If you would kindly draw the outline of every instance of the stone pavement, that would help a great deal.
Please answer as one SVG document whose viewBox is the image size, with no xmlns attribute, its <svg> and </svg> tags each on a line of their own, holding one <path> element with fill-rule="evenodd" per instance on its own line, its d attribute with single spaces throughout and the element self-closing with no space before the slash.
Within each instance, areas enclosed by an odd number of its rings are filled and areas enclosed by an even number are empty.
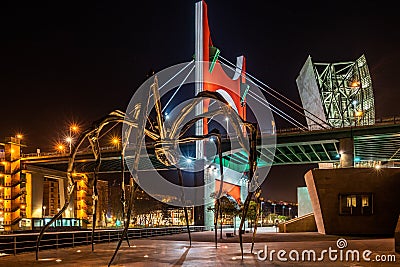
<svg viewBox="0 0 400 267">
<path fill-rule="evenodd" d="M 319 266 L 323 265 L 332 266 L 380 266 L 385 267 L 400 266 L 400 255 L 394 252 L 394 238 L 365 238 L 345 237 L 321 235 L 317 233 L 275 233 L 262 228 L 257 235 L 256 242 L 253 253 L 250 253 L 252 233 L 244 233 L 244 259 L 242 260 L 237 236 L 233 237 L 226 237 L 225 232 L 233 232 L 228 229 L 224 231 L 223 239 L 219 240 L 218 249 L 215 248 L 214 239 L 214 232 L 209 231 L 205 232 L 192 233 L 193 242 L 190 248 L 187 234 L 181 234 L 131 240 L 131 248 L 124 241 L 112 266 L 144 266 L 148 267 L 157 266 L 263 266 Z M 14 267 L 39 266 L 94 266 L 98 267 L 107 266 L 116 246 L 116 242 L 96 244 L 94 253 L 89 246 L 83 246 L 53 250 L 44 250 L 39 253 L 40 260 L 35 262 L 35 254 L 31 252 L 18 254 L 17 256 L 9 255 L 0 257 L 0 266 Z M 264 253 L 260 254 L 260 260 L 255 253 L 264 249 L 266 244 L 269 256 L 274 249 L 273 258 L 263 259 Z M 338 238 L 344 238 L 348 246 L 338 248 L 337 242 Z M 352 261 L 351 255 L 356 249 L 359 253 L 360 261 Z M 337 251 L 332 254 L 332 261 L 327 251 L 321 258 L 321 252 L 330 248 Z M 367 249 L 372 253 L 366 257 L 371 262 L 366 262 L 361 256 Z M 316 261 L 313 261 L 312 250 L 316 253 Z M 378 259 L 384 259 L 391 262 L 377 262 Z M 282 260 L 278 259 L 278 250 L 284 251 L 279 255 Z M 298 253 L 299 261 L 295 260 Z M 339 259 L 342 252 L 342 260 Z M 337 260 L 333 259 L 336 254 Z M 318 261 L 319 257 L 323 261 Z"/>
</svg>

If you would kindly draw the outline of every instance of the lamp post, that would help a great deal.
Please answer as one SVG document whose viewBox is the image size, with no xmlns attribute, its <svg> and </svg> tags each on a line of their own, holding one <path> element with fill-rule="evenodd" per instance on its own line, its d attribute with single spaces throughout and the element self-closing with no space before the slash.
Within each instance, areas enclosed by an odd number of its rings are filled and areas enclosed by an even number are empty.
<svg viewBox="0 0 400 267">
<path fill-rule="evenodd" d="M 263 206 L 264 202 L 262 200 L 264 199 L 261 199 L 261 226 L 262 228 L 263 220 Z"/>
<path fill-rule="evenodd" d="M 285 207 L 283 204 L 282 209 L 282 214 L 284 217 L 284 213 Z"/>
<path fill-rule="evenodd" d="M 69 144 L 69 152 L 71 155 L 72 149 L 72 144 L 73 138 L 73 134 L 78 132 L 79 130 L 79 126 L 76 124 L 73 124 L 69 125 L 69 135 L 66 139 L 66 140 Z"/>
<path fill-rule="evenodd" d="M 289 207 L 289 218 L 291 218 L 291 207 Z"/>
<path fill-rule="evenodd" d="M 274 210 L 274 214 L 276 214 L 276 208 L 275 210 L 276 204 L 277 203 L 272 203 Z"/>
<path fill-rule="evenodd" d="M 227 117 L 225 118 L 227 127 L 226 129 L 226 133 L 228 137 L 229 131 L 229 118 Z"/>
</svg>

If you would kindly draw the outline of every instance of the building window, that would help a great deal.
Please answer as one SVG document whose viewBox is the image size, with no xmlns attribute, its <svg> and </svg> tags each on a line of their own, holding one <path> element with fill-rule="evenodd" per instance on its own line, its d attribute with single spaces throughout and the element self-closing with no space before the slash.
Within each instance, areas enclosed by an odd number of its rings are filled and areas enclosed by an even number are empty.
<svg viewBox="0 0 400 267">
<path fill-rule="evenodd" d="M 373 213 L 373 197 L 372 193 L 355 193 L 353 194 L 341 194 L 339 195 L 340 205 L 340 215 L 372 215 Z"/>
</svg>

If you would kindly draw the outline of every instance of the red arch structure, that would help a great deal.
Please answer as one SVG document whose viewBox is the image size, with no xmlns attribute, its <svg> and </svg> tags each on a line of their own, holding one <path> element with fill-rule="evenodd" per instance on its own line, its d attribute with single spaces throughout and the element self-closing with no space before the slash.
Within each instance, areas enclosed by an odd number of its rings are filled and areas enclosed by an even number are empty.
<svg viewBox="0 0 400 267">
<path fill-rule="evenodd" d="M 235 72 L 234 77 L 229 77 L 223 69 L 218 59 L 219 49 L 214 46 L 211 37 L 208 20 L 207 4 L 203 1 L 196 2 L 196 48 L 195 57 L 197 62 L 208 62 L 208 64 L 202 64 L 202 70 L 197 72 L 196 80 L 201 81 L 199 86 L 196 90 L 196 94 L 202 91 L 216 91 L 221 89 L 228 93 L 234 103 L 234 107 L 237 111 L 240 117 L 246 120 L 246 109 L 245 96 L 247 89 L 245 74 L 246 66 L 245 57 L 241 56 L 237 57 L 236 71 Z M 210 103 L 209 99 L 208 100 L 203 101 L 203 112 L 206 112 Z M 207 134 L 208 130 L 206 121 L 204 121 L 202 126 L 203 134 Z M 229 99 L 225 99 L 229 102 Z"/>
<path fill-rule="evenodd" d="M 246 83 L 246 78 L 245 74 L 246 68 L 246 63 L 244 55 L 237 57 L 236 68 L 234 72 L 233 77 L 229 77 L 223 68 L 218 58 L 220 51 L 212 42 L 208 20 L 207 4 L 203 1 L 197 1 L 195 11 L 195 43 L 196 83 L 195 94 L 205 91 L 210 91 L 215 92 L 221 90 L 225 91 L 221 95 L 227 100 L 238 113 L 241 118 L 246 120 L 246 102 L 245 97 L 249 87 Z M 243 185 L 237 184 L 231 184 L 224 181 L 223 187 L 226 188 L 226 192 L 238 201 L 241 201 L 242 189 Z M 200 135 L 208 133 L 208 128 L 207 119 L 196 124 L 196 134 Z M 196 113 L 201 114 L 208 111 L 210 100 L 203 100 L 203 104 L 196 107 Z M 200 141 L 196 146 L 196 158 L 203 158 L 204 149 Z M 214 188 L 219 188 L 220 180 L 215 180 Z M 205 212 L 204 217 L 213 216 Z M 209 219 L 210 226 L 212 223 L 213 219 Z M 206 196 L 211 192 L 205 192 Z"/>
</svg>

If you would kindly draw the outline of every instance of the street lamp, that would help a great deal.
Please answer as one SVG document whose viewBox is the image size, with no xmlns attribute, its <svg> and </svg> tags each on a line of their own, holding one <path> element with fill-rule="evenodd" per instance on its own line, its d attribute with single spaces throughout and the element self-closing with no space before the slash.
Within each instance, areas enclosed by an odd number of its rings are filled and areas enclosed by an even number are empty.
<svg viewBox="0 0 400 267">
<path fill-rule="evenodd" d="M 284 213 L 285 207 L 283 204 L 282 209 L 282 214 L 284 217 Z"/>
<path fill-rule="evenodd" d="M 66 139 L 66 140 L 69 144 L 69 153 L 73 152 L 72 151 L 72 148 L 73 134 L 77 133 L 79 130 L 79 126 L 77 124 L 73 123 L 69 125 L 69 135 Z"/>
<path fill-rule="evenodd" d="M 277 203 L 272 203 L 274 210 L 274 214 L 276 214 L 276 208 L 275 210 L 276 204 Z"/>
<path fill-rule="evenodd" d="M 289 216 L 291 219 L 291 207 L 289 207 Z"/>
<path fill-rule="evenodd" d="M 65 149 L 64 145 L 61 143 L 56 144 L 56 147 L 55 147 L 58 152 L 63 153 Z"/>
<path fill-rule="evenodd" d="M 116 136 L 113 136 L 111 139 L 111 141 L 112 145 L 116 147 L 117 148 L 119 148 L 120 142 L 120 138 Z"/>
<path fill-rule="evenodd" d="M 45 215 L 45 211 L 47 207 L 45 206 L 41 207 L 43 208 L 42 219 Z"/>
<path fill-rule="evenodd" d="M 72 147 L 72 137 L 70 136 L 69 135 L 66 139 L 66 141 L 69 145 L 69 153 L 71 153 Z"/>
</svg>

